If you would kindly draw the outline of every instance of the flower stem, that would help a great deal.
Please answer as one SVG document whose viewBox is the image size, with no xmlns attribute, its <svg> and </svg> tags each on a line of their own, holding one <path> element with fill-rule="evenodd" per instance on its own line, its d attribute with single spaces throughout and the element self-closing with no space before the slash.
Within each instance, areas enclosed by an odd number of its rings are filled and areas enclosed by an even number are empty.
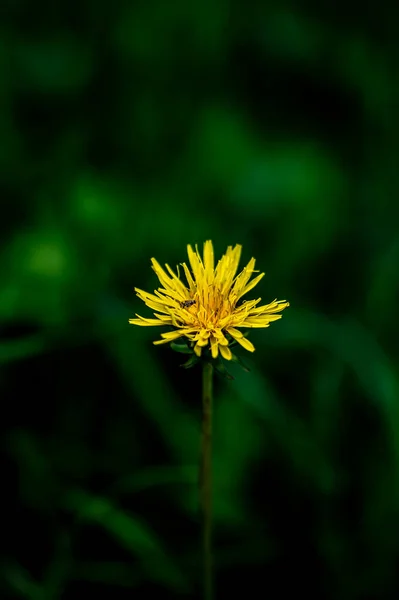
<svg viewBox="0 0 399 600">
<path fill-rule="evenodd" d="M 203 584 L 204 600 L 212 600 L 213 591 L 212 570 L 212 373 L 213 369 L 212 364 L 205 362 L 202 377 L 202 432 L 199 486 L 202 524 L 203 575 L 204 579 Z"/>
<path fill-rule="evenodd" d="M 212 561 L 212 376 L 213 368 L 211 364 L 206 362 L 203 368 L 203 384 L 202 401 L 203 405 L 202 422 L 202 433 L 199 481 L 200 500 L 202 523 L 203 577 L 203 596 L 204 600 L 212 600 L 213 592 Z"/>
</svg>

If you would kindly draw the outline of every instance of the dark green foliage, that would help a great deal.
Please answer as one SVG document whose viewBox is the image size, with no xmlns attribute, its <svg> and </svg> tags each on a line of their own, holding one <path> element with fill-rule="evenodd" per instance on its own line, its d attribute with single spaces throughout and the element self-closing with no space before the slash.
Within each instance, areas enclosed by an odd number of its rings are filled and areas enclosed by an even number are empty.
<svg viewBox="0 0 399 600">
<path fill-rule="evenodd" d="M 197 481 L 201 404 L 201 365 L 184 370 L 195 358 L 179 340 L 173 347 L 188 357 L 180 357 L 165 346 L 152 346 L 163 329 L 128 325 L 129 316 L 152 314 L 134 294 L 134 286 L 152 292 L 159 284 L 150 266 L 151 257 L 173 266 L 187 260 L 186 245 L 213 239 L 217 258 L 229 244 L 243 244 L 242 267 L 253 255 L 265 277 L 247 298 L 286 299 L 291 303 L 280 321 L 250 332 L 256 350 L 252 355 L 236 345 L 232 363 L 214 363 L 223 377 L 215 378 L 214 478 L 215 550 L 218 596 L 284 598 L 296 594 L 331 600 L 383 600 L 398 597 L 399 462 L 398 291 L 399 238 L 398 9 L 394 3 L 364 9 L 344 2 L 250 3 L 220 0 L 115 2 L 7 0 L 0 5 L 0 180 L 1 214 L 0 295 L 3 480 L 1 599 L 74 600 L 81 598 L 194 598 L 199 578 Z"/>
</svg>

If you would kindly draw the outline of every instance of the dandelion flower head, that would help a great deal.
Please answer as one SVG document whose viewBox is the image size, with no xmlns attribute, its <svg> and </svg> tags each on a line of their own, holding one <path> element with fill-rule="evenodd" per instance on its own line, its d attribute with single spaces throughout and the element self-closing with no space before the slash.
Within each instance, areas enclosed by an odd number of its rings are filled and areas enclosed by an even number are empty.
<svg viewBox="0 0 399 600">
<path fill-rule="evenodd" d="M 199 358 L 203 350 L 210 349 L 212 358 L 216 359 L 219 354 L 226 360 L 231 360 L 233 356 L 229 345 L 235 341 L 251 353 L 256 349 L 240 329 L 262 328 L 281 318 L 281 311 L 290 305 L 284 300 L 276 300 L 266 305 L 258 306 L 262 298 L 242 301 L 243 297 L 256 286 L 263 277 L 264 272 L 251 279 L 255 272 L 255 261 L 253 257 L 240 273 L 236 275 L 240 259 L 242 247 L 238 243 L 234 248 L 230 245 L 215 267 L 213 244 L 208 240 L 204 244 L 202 259 L 196 245 L 195 252 L 189 244 L 187 248 L 191 271 L 185 262 L 181 264 L 185 275 L 186 283 L 181 279 L 179 266 L 176 273 L 166 264 L 166 272 L 154 257 L 150 260 L 161 285 L 153 294 L 135 288 L 138 297 L 150 308 L 154 311 L 154 318 L 145 318 L 136 314 L 136 319 L 130 319 L 129 323 L 142 326 L 171 326 L 173 330 L 161 334 L 161 340 L 154 341 L 154 345 L 173 342 L 183 337 Z"/>
</svg>

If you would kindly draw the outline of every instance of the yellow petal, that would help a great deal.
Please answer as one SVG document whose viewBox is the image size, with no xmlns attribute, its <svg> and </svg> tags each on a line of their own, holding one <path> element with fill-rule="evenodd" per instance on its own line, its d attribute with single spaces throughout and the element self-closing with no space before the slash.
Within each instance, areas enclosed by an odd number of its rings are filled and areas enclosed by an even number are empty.
<svg viewBox="0 0 399 600">
<path fill-rule="evenodd" d="M 196 333 L 193 340 L 197 342 L 199 346 L 203 347 L 207 346 L 210 335 L 210 332 L 205 330 L 201 330 L 201 331 Z"/>
<path fill-rule="evenodd" d="M 164 270 L 155 258 L 151 258 L 152 267 L 162 285 L 166 288 L 169 288 L 174 289 L 174 287 L 172 279 L 168 276 Z"/>
<path fill-rule="evenodd" d="M 145 299 L 144 301 L 147 306 L 155 311 L 159 311 L 164 313 L 168 315 L 170 314 L 170 309 L 164 306 L 160 301 L 156 302 L 151 301 L 153 300 Z"/>
<path fill-rule="evenodd" d="M 238 339 L 237 338 L 237 342 L 248 351 L 253 352 L 255 351 L 255 348 L 253 344 L 247 338 L 243 337 Z"/>
<path fill-rule="evenodd" d="M 175 285 L 176 290 L 180 292 L 185 298 L 188 293 L 187 289 L 182 282 L 173 271 L 168 264 L 165 264 L 166 267 L 172 278 Z"/>
<path fill-rule="evenodd" d="M 139 289 L 140 288 L 134 288 L 138 297 L 149 306 L 150 306 L 149 302 L 151 302 L 158 307 L 154 310 L 161 310 L 166 313 L 165 308 L 165 307 L 161 305 L 168 304 L 161 298 L 160 298 L 153 294 L 144 291 Z M 174 303 L 172 303 L 172 306 L 174 306 Z M 160 306 L 162 308 L 157 308 Z M 150 307 L 153 308 L 153 306 Z"/>
<path fill-rule="evenodd" d="M 260 298 L 248 301 L 244 301 L 238 306 L 236 306 L 234 310 L 235 314 L 245 313 L 256 312 L 257 309 L 255 309 L 256 305 L 261 301 L 261 298 Z"/>
<path fill-rule="evenodd" d="M 204 261 L 204 267 L 206 275 L 208 282 L 212 280 L 214 276 L 214 253 L 212 241 L 208 240 L 204 244 L 204 249 L 203 254 L 204 258 L 203 263 Z"/>
<path fill-rule="evenodd" d="M 150 298 L 151 299 L 154 301 L 158 301 L 158 298 L 152 294 L 143 290 L 142 290 L 139 288 L 135 287 L 134 289 L 138 297 L 140 297 L 142 300 L 141 296 Z"/>
<path fill-rule="evenodd" d="M 191 274 L 186 264 L 187 263 L 182 263 L 182 264 L 185 274 L 191 293 L 192 292 L 195 290 L 195 284 Z"/>
<path fill-rule="evenodd" d="M 200 265 L 199 258 L 197 253 L 193 251 L 191 245 L 187 245 L 187 251 L 189 260 L 194 277 L 194 278 L 197 282 L 200 277 Z"/>
<path fill-rule="evenodd" d="M 211 346 L 211 354 L 213 359 L 216 359 L 218 355 L 218 343 L 216 339 L 212 336 L 210 340 Z"/>
<path fill-rule="evenodd" d="M 216 274 L 215 279 L 221 287 L 222 294 L 226 294 L 229 291 L 233 282 L 239 263 L 241 255 L 241 251 L 242 247 L 237 244 L 234 249 L 230 246 L 220 262 L 220 272 Z"/>
<path fill-rule="evenodd" d="M 263 306 L 256 307 L 249 309 L 248 314 L 250 316 L 254 315 L 267 314 L 276 312 L 276 308 L 275 308 L 271 310 L 269 309 L 269 305 L 261 305 Z M 275 307 L 278 307 L 277 303 Z M 281 310 L 283 309 L 278 309 Z"/>
<path fill-rule="evenodd" d="M 219 345 L 224 346 L 228 346 L 228 341 L 221 330 L 215 330 L 213 335 L 215 336 L 217 340 Z"/>
<path fill-rule="evenodd" d="M 268 305 L 264 305 L 250 311 L 250 313 L 254 313 L 272 314 L 278 312 L 280 312 L 290 305 L 289 304 L 289 303 L 285 301 L 276 301 L 276 300 Z"/>
<path fill-rule="evenodd" d="M 227 330 L 234 339 L 243 347 L 247 350 L 251 352 L 252 352 L 256 349 L 255 348 L 251 342 L 246 338 L 243 336 L 242 332 L 239 331 L 234 328 L 228 328 Z"/>
<path fill-rule="evenodd" d="M 241 324 L 237 325 L 238 327 L 259 328 L 265 328 L 270 326 L 269 322 L 265 320 L 260 320 L 254 321 L 246 319 Z"/>
<path fill-rule="evenodd" d="M 144 326 L 159 326 L 164 325 L 164 323 L 158 319 L 150 319 L 142 317 L 137 314 L 135 315 L 139 318 L 137 319 L 129 319 L 129 323 Z"/>
<path fill-rule="evenodd" d="M 209 331 L 205 329 L 201 329 L 197 334 L 196 338 L 200 339 L 202 338 L 207 339 L 210 337 L 210 333 Z"/>
<path fill-rule="evenodd" d="M 148 325 L 148 324 L 138 319 L 129 319 L 129 324 L 132 324 L 140 326 L 144 326 Z"/>
<path fill-rule="evenodd" d="M 232 353 L 229 347 L 227 346 L 222 346 L 221 344 L 220 348 L 220 352 L 223 358 L 227 360 L 231 360 L 232 356 Z"/>
<path fill-rule="evenodd" d="M 276 315 L 269 315 L 253 316 L 255 317 L 250 316 L 244 320 L 244 321 L 239 325 L 244 327 L 247 323 L 251 325 L 256 327 L 257 326 L 261 327 L 265 325 L 262 324 L 268 324 L 271 322 L 278 320 L 282 318 L 282 315 L 278 314 Z"/>
<path fill-rule="evenodd" d="M 256 259 L 252 258 L 240 274 L 236 278 L 234 285 L 232 289 L 232 295 L 236 295 L 245 287 L 254 271 L 255 264 L 255 260 Z"/>
<path fill-rule="evenodd" d="M 181 293 L 175 290 L 170 289 L 166 290 L 162 288 L 158 288 L 160 289 L 154 291 L 154 293 L 159 298 L 166 304 L 174 308 L 178 308 L 176 302 L 180 303 L 184 298 Z"/>
<path fill-rule="evenodd" d="M 186 335 L 196 330 L 180 329 L 161 334 L 161 337 L 170 340 L 176 339 L 181 336 Z"/>
<path fill-rule="evenodd" d="M 234 278 L 238 268 L 241 256 L 242 246 L 238 244 L 237 243 L 235 247 L 232 251 L 230 257 L 230 269 Z"/>
<path fill-rule="evenodd" d="M 243 333 L 240 331 L 232 327 L 229 327 L 226 329 L 229 334 L 236 339 L 243 337 Z"/>
<path fill-rule="evenodd" d="M 261 273 L 245 286 L 241 291 L 239 289 L 238 292 L 237 299 L 241 298 L 244 295 L 249 291 L 255 287 L 263 277 L 264 277 L 265 273 Z"/>
<path fill-rule="evenodd" d="M 156 313 L 154 313 L 155 318 L 156 317 L 165 324 L 173 324 L 172 319 L 173 318 L 169 315 L 165 315 Z"/>
</svg>

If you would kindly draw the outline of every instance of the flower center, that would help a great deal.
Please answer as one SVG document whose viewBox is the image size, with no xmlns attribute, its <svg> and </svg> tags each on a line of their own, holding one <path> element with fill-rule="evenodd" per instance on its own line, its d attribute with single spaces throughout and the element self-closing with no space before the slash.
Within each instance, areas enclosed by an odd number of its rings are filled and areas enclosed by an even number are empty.
<svg viewBox="0 0 399 600">
<path fill-rule="evenodd" d="M 196 326 L 207 329 L 214 329 L 218 327 L 220 321 L 233 312 L 233 306 L 227 297 L 213 284 L 212 284 L 200 290 L 198 290 L 194 296 L 197 300 L 197 304 L 193 306 L 193 315 L 196 319 Z"/>
</svg>

